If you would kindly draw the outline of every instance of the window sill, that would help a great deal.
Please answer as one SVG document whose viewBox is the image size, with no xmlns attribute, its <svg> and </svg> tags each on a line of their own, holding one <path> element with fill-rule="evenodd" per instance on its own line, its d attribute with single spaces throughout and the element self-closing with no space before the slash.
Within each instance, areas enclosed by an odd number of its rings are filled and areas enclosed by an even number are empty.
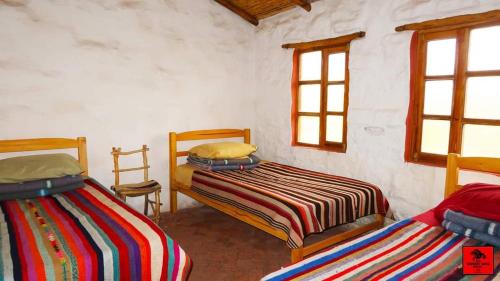
<svg viewBox="0 0 500 281">
<path fill-rule="evenodd" d="M 420 153 L 422 154 L 415 156 L 410 159 L 405 159 L 405 162 L 415 164 L 434 167 L 439 168 L 446 168 L 447 164 L 447 156 L 443 156 L 437 155 Z"/>
<path fill-rule="evenodd" d="M 337 145 L 330 145 L 322 146 L 312 145 L 301 143 L 292 143 L 292 147 L 298 147 L 307 148 L 315 150 L 330 152 L 342 153 L 346 153 L 346 145 L 341 144 Z"/>
</svg>

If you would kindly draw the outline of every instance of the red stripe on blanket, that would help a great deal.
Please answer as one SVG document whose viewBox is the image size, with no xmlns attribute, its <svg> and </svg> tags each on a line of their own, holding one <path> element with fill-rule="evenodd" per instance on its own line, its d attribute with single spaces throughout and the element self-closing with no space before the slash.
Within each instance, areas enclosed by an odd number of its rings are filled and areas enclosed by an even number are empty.
<svg viewBox="0 0 500 281">
<path fill-rule="evenodd" d="M 161 280 L 166 280 L 169 268 L 168 267 L 168 258 L 169 254 L 168 249 L 166 236 L 164 232 L 152 221 L 146 217 L 138 214 L 137 218 L 141 220 L 149 226 L 160 238 L 162 243 L 163 249 L 163 265 L 161 277 Z M 105 190 L 97 184 L 89 180 L 85 180 L 86 184 L 94 188 L 102 194 L 132 214 L 136 214 L 137 212 L 129 206 Z M 187 274 L 189 273 L 190 267 L 188 267 L 189 269 L 186 275 L 182 280 L 187 279 Z M 174 272 L 177 270 L 173 270 Z"/>
<path fill-rule="evenodd" d="M 364 261 L 344 270 L 341 272 L 337 274 L 331 276 L 324 280 L 327 281 L 331 281 L 355 270 L 360 267 L 364 265 L 380 258 L 404 246 L 419 236 L 427 231 L 432 227 L 428 226 L 410 236 L 397 245 L 394 246 L 385 251 L 380 253 L 376 255 L 371 258 L 364 260 Z M 374 245 L 374 244 L 379 242 L 380 241 L 375 241 L 377 242 L 370 243 L 369 247 L 370 246 Z M 393 236 L 396 233 L 392 233 Z"/>
<path fill-rule="evenodd" d="M 46 198 L 39 198 L 38 201 L 41 205 L 45 207 L 44 209 L 52 220 L 58 227 L 58 231 L 62 234 L 76 260 L 78 269 L 78 275 L 81 280 L 92 280 L 92 278 L 97 278 L 97 274 L 93 275 L 92 272 L 98 273 L 93 269 L 97 268 L 97 257 L 92 247 L 88 242 L 85 236 L 81 232 L 80 228 L 75 223 L 65 212 L 55 212 L 52 210 L 59 210 L 58 206 L 53 202 L 53 198 L 48 197 Z M 86 268 L 84 261 L 85 257 L 91 257 L 91 264 L 90 268 Z M 77 244 L 78 242 L 82 243 L 84 251 L 83 253 L 80 248 Z M 63 224 L 63 221 L 70 225 L 70 230 L 66 224 Z M 72 235 L 72 231 L 76 236 Z"/>
<path fill-rule="evenodd" d="M 149 240 L 136 228 L 127 220 L 115 211 L 104 204 L 85 189 L 78 190 L 82 196 L 91 202 L 102 211 L 106 213 L 107 216 L 111 218 L 115 221 L 122 227 L 127 230 L 128 234 L 130 234 L 138 245 L 140 250 L 140 257 L 142 273 L 141 278 L 143 280 L 151 280 L 151 250 Z"/>
<path fill-rule="evenodd" d="M 384 277 L 394 272 L 416 260 L 429 252 L 434 249 L 440 244 L 444 241 L 450 236 L 453 234 L 451 232 L 447 232 L 446 234 L 424 250 L 420 252 L 416 255 L 409 259 L 408 259 L 401 263 L 397 265 L 391 266 L 391 268 L 384 272 L 383 272 L 377 276 L 374 276 L 372 280 L 380 280 Z"/>
<path fill-rule="evenodd" d="M 119 262 L 120 273 L 120 277 L 126 279 L 127 275 L 130 279 L 130 270 L 128 266 L 129 258 L 129 252 L 127 247 L 124 242 L 121 238 L 101 217 L 96 214 L 77 199 L 74 195 L 70 193 L 66 193 L 65 196 L 74 204 L 89 216 L 90 216 L 99 228 L 106 233 L 113 242 L 117 248 L 119 252 L 119 256 L 120 264 Z"/>
<path fill-rule="evenodd" d="M 221 185 L 217 184 L 213 182 L 209 182 L 200 178 L 194 175 L 192 181 L 204 184 L 211 187 L 215 187 L 220 190 L 224 191 L 228 193 L 231 193 L 240 197 L 261 205 L 266 207 L 274 211 L 289 220 L 292 228 L 295 232 L 300 233 L 303 235 L 301 227 L 297 225 L 290 214 L 277 206 L 257 198 L 238 191 L 229 189 Z"/>
<path fill-rule="evenodd" d="M 345 253 L 345 254 L 333 259 L 329 259 L 327 260 L 323 263 L 317 265 L 306 270 L 301 271 L 294 275 L 284 280 L 292 280 L 315 270 L 319 268 L 323 267 L 327 264 L 330 264 L 341 259 L 345 258 L 345 257 L 353 254 L 353 251 Z M 387 239 L 393 236 L 397 233 L 404 230 L 404 229 L 408 228 L 414 224 L 414 222 L 410 222 L 410 223 L 385 236 L 379 238 L 379 239 L 375 240 L 372 242 L 355 250 L 355 252 L 363 250 L 385 239 Z"/>
<path fill-rule="evenodd" d="M 11 221 L 16 233 L 15 237 L 18 246 L 18 252 L 20 256 L 21 266 L 23 272 L 22 276 L 23 280 L 29 280 L 30 276 L 29 272 L 32 271 L 36 274 L 35 278 L 42 281 L 46 280 L 46 275 L 44 267 L 38 266 L 32 266 L 43 264 L 43 260 L 37 248 L 35 239 L 32 230 L 27 221 L 22 210 L 18 204 L 24 204 L 20 201 L 11 201 L 7 203 L 7 210 L 11 218 L 17 218 Z M 28 216 L 32 215 L 30 212 Z"/>
</svg>

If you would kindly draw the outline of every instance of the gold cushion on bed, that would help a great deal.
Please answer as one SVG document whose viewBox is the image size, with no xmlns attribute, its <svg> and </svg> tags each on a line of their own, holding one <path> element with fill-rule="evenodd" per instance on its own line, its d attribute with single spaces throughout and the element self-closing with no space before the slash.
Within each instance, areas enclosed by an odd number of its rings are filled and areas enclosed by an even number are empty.
<svg viewBox="0 0 500 281">
<path fill-rule="evenodd" d="M 255 152 L 258 148 L 254 145 L 234 142 L 221 142 L 219 143 L 212 143 L 199 145 L 194 147 L 189 150 L 189 154 L 190 153 L 202 158 L 217 159 L 228 159 L 239 158 L 247 156 Z"/>
<path fill-rule="evenodd" d="M 182 187 L 186 188 L 190 188 L 191 187 L 192 175 L 197 168 L 191 165 L 187 164 L 183 164 L 183 165 L 178 166 L 175 173 L 175 178 L 178 183 L 182 184 Z"/>
<path fill-rule="evenodd" d="M 69 155 L 60 153 L 61 154 L 48 154 L 24 156 L 9 158 L 0 160 L 0 183 L 13 183 L 52 178 L 57 178 L 70 175 L 77 175 L 82 173 L 83 171 L 76 159 Z"/>
</svg>

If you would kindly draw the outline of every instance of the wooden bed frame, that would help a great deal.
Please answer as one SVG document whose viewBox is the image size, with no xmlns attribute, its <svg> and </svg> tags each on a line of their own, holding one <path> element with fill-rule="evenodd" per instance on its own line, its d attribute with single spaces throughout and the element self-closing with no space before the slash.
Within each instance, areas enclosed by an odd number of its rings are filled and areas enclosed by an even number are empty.
<svg viewBox="0 0 500 281">
<path fill-rule="evenodd" d="M 78 152 L 78 160 L 81 167 L 84 171 L 82 175 L 88 176 L 88 163 L 87 156 L 86 137 L 79 137 L 75 139 L 61 138 L 47 138 L 29 139 L 7 140 L 0 140 L 0 153 L 7 153 L 20 152 L 33 151 L 50 150 L 69 149 L 76 148 Z"/>
<path fill-rule="evenodd" d="M 180 192 L 204 204 L 214 208 L 231 216 L 266 232 L 282 240 L 287 241 L 289 235 L 283 231 L 270 226 L 266 221 L 257 216 L 227 204 L 210 199 L 190 190 L 190 186 L 185 186 L 176 180 L 175 175 L 178 157 L 184 157 L 188 155 L 188 151 L 177 151 L 177 143 L 183 141 L 206 140 L 213 139 L 236 138 L 243 138 L 244 143 L 250 144 L 250 129 L 220 129 L 216 130 L 204 130 L 183 132 L 183 133 L 170 132 L 169 136 L 170 146 L 169 152 L 170 176 L 170 212 L 174 214 L 177 210 L 177 192 Z M 292 263 L 298 262 L 308 255 L 312 254 L 337 243 L 375 229 L 382 227 L 384 222 L 384 216 L 377 214 L 375 217 L 375 221 L 361 226 L 357 228 L 348 230 L 339 234 L 331 236 L 318 242 L 299 248 L 291 250 L 291 259 Z"/>
<path fill-rule="evenodd" d="M 487 173 L 496 174 L 500 175 L 500 158 L 472 157 L 463 157 L 458 154 L 449 153 L 447 160 L 446 180 L 445 185 L 445 192 L 444 197 L 447 198 L 452 194 L 463 187 L 459 184 L 459 176 L 460 170 L 465 170 L 470 171 Z"/>
</svg>

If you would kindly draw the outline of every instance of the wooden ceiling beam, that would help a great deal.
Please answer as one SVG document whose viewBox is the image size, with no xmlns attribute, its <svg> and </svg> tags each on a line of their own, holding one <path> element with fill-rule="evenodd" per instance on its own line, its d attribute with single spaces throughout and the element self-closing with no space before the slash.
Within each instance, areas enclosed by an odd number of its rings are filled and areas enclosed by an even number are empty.
<svg viewBox="0 0 500 281">
<path fill-rule="evenodd" d="M 227 0 L 215 0 L 215 2 L 216 2 L 230 10 L 238 15 L 247 21 L 256 26 L 260 23 L 259 22 L 257 18 L 241 8 L 235 5 L 231 2 Z"/>
<path fill-rule="evenodd" d="M 320 47 L 328 47 L 338 45 L 346 44 L 350 42 L 355 39 L 363 37 L 367 34 L 363 31 L 359 32 L 353 33 L 351 34 L 333 38 L 319 40 L 308 42 L 293 43 L 283 44 L 282 48 L 288 49 L 292 48 L 297 49 L 308 49 Z"/>
<path fill-rule="evenodd" d="M 301 7 L 308 12 L 312 11 L 311 10 L 311 5 L 308 1 L 304 0 L 292 0 L 290 1 L 297 5 Z"/>
</svg>

